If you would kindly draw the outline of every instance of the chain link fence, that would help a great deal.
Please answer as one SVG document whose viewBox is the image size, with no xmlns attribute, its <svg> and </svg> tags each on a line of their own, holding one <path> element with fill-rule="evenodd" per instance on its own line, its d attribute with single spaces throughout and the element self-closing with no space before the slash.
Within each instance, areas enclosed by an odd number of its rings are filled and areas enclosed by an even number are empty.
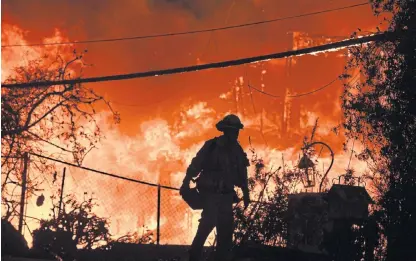
<svg viewBox="0 0 416 261">
<path fill-rule="evenodd" d="M 109 231 L 114 239 L 125 238 L 126 235 L 132 235 L 131 239 L 142 240 L 147 239 L 148 243 L 156 241 L 156 235 L 149 235 L 148 231 L 155 231 L 157 227 L 157 187 L 133 182 L 104 175 L 101 175 L 84 170 L 79 171 L 70 166 L 69 174 L 66 178 L 64 189 L 63 191 L 64 195 L 74 195 L 77 201 L 83 202 L 92 199 L 94 203 L 93 212 L 99 217 L 106 218 L 109 222 Z"/>
<path fill-rule="evenodd" d="M 127 173 L 122 176 L 76 165 L 55 159 L 37 155 L 51 161 L 55 161 L 57 172 L 53 173 L 39 173 L 30 168 L 27 174 L 29 183 L 38 180 L 42 186 L 40 190 L 27 196 L 25 204 L 24 227 L 25 238 L 31 246 L 33 231 L 38 229 L 41 221 L 55 222 L 62 215 L 69 215 L 72 220 L 83 219 L 85 223 L 89 219 L 104 220 L 110 237 L 95 244 L 99 246 L 103 246 L 117 242 L 125 243 L 190 246 L 198 228 L 201 211 L 192 211 L 179 194 L 179 189 L 171 186 L 169 177 L 156 177 L 149 174 L 145 177 L 146 181 L 134 179 L 137 174 Z M 206 241 L 206 247 L 215 244 L 215 228 Z M 84 219 L 79 213 L 83 210 L 88 219 Z M 245 233 L 245 227 L 240 232 Z M 157 180 L 164 184 L 157 184 Z M 245 222 L 245 218 L 239 221 Z"/>
<path fill-rule="evenodd" d="M 91 201 L 92 205 L 91 214 L 108 221 L 108 227 L 112 240 L 121 242 L 169 245 L 190 245 L 195 234 L 200 216 L 200 211 L 192 211 L 182 199 L 177 188 L 150 183 L 142 182 L 120 176 L 103 175 L 89 170 L 57 163 L 57 173 L 47 173 L 38 174 L 38 179 L 42 179 L 42 190 L 28 197 L 26 202 L 25 221 L 29 224 L 28 229 L 30 234 L 39 227 L 40 220 L 50 220 L 57 217 L 59 211 L 69 213 L 76 208 L 74 201 L 79 205 Z M 44 196 L 44 201 L 37 205 L 40 196 Z"/>
</svg>

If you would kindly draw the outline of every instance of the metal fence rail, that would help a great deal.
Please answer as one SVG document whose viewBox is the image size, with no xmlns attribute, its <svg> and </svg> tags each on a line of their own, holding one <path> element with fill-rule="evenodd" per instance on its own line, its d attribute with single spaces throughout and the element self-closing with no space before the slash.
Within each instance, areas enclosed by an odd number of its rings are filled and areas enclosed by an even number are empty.
<svg viewBox="0 0 416 261">
<path fill-rule="evenodd" d="M 57 162 L 58 175 L 39 174 L 44 181 L 42 191 L 45 201 L 43 205 L 38 207 L 35 203 L 36 199 L 35 195 L 29 198 L 25 211 L 25 219 L 29 218 L 32 225 L 32 230 L 36 228 L 32 222 L 50 219 L 53 205 L 58 206 L 62 205 L 62 209 L 68 212 L 71 207 L 67 201 L 72 197 L 79 203 L 92 199 L 94 204 L 92 212 L 99 217 L 104 218 L 109 222 L 109 231 L 114 239 L 120 238 L 127 235 L 135 235 L 134 239 L 143 243 L 178 245 L 190 245 L 198 221 L 199 211 L 192 211 L 181 198 L 178 188 L 140 180 L 78 165 L 61 160 L 37 154 L 31 156 Z M 62 174 L 65 168 L 65 175 Z"/>
<path fill-rule="evenodd" d="M 32 172 L 30 179 L 43 178 L 42 196 L 46 199 L 43 204 L 37 205 L 36 198 L 39 194 L 29 196 L 26 201 L 22 224 L 30 224 L 29 233 L 37 229 L 41 220 L 49 220 L 58 216 L 52 214 L 52 210 L 55 205 L 55 214 L 60 210 L 69 212 L 73 206 L 69 199 L 73 199 L 80 204 L 92 200 L 93 207 L 90 213 L 108 221 L 108 228 L 113 240 L 121 239 L 125 240 L 128 235 L 132 243 L 166 245 L 190 245 L 198 225 L 201 211 L 191 210 L 181 197 L 178 188 L 140 180 L 78 165 L 42 155 L 32 154 L 32 158 L 37 157 L 56 162 L 56 167 L 61 173 L 49 174 L 37 173 L 38 177 L 34 177 Z M 208 245 L 213 241 L 214 231 L 207 240 Z"/>
</svg>

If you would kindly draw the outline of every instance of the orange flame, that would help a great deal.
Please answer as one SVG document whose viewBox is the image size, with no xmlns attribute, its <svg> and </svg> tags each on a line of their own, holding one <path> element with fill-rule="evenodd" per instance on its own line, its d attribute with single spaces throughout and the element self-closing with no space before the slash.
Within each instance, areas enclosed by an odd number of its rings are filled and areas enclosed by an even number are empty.
<svg viewBox="0 0 416 261">
<path fill-rule="evenodd" d="M 187 166 L 205 140 L 219 134 L 214 128 L 216 121 L 229 112 L 238 114 L 246 127 L 241 134 L 241 142 L 245 150 L 249 151 L 248 137 L 250 136 L 256 151 L 268 166 L 281 166 L 282 153 L 286 163 L 295 166 L 303 136 L 309 134 L 316 117 L 320 117 L 320 125 L 315 139 L 327 141 L 336 152 L 335 165 L 330 175 L 330 179 L 344 172 L 349 160 L 349 153 L 341 150 L 343 138 L 332 133 L 331 128 L 342 121 L 339 97 L 341 92 L 339 83 L 319 94 L 296 100 L 285 97 L 291 93 L 300 93 L 325 83 L 324 79 L 332 78 L 342 72 L 345 59 L 337 52 L 325 56 L 295 58 L 292 62 L 283 59 L 251 64 L 243 68 L 232 68 L 175 76 L 157 77 L 147 81 L 122 82 L 95 84 L 90 85 L 111 100 L 141 105 L 136 107 L 113 105 L 121 111 L 122 122 L 120 126 L 113 126 L 108 120 L 109 112 L 100 110 L 97 120 L 105 137 L 98 148 L 94 150 L 85 158 L 84 165 L 93 168 L 144 181 L 176 187 L 180 186 Z M 95 211 L 99 215 L 110 219 L 110 232 L 116 237 L 141 230 L 144 225 L 154 231 L 156 226 L 157 192 L 156 188 L 116 179 L 72 168 L 68 169 L 64 194 L 74 193 L 81 200 L 85 192 L 98 199 L 99 205 Z M 166 44 L 165 40 L 153 40 L 148 44 L 138 43 L 130 47 L 155 48 L 138 59 L 130 57 L 134 51 L 124 48 L 109 52 L 108 45 L 94 47 L 97 54 L 91 56 L 97 66 L 90 69 L 89 74 L 109 74 L 121 70 L 143 70 L 154 67 L 175 66 L 183 62 L 190 62 L 187 57 L 171 52 L 169 57 L 161 51 Z M 197 227 L 200 212 L 190 212 L 175 192 L 162 191 L 161 232 L 162 242 L 190 244 Z M 13 67 L 27 65 L 28 61 L 41 58 L 46 54 L 53 54 L 59 51 L 64 55 L 70 55 L 72 46 L 44 46 L 2 49 L 2 81 L 13 74 Z M 265 45 L 256 38 L 247 40 L 247 47 L 233 46 L 224 47 L 224 60 L 233 56 L 251 56 L 254 50 L 265 52 L 276 51 L 276 44 Z M 17 26 L 2 23 L 2 44 L 27 44 L 26 32 Z M 51 203 L 48 199 L 43 206 L 37 207 L 30 198 L 26 215 L 38 218 L 48 218 Z M 275 99 L 255 93 L 250 94 L 246 86 L 248 81 L 264 90 L 284 97 Z M 49 187 L 52 182 L 51 175 L 30 172 L 30 176 L 42 175 L 48 181 L 44 183 L 46 199 L 57 190 Z M 57 29 L 53 36 L 43 39 L 44 43 L 69 40 Z M 193 54 L 200 53 L 183 40 L 172 39 L 170 46 L 174 48 L 187 45 Z M 239 33 L 223 34 L 218 32 L 217 41 L 226 43 L 236 37 Z M 164 23 L 171 28 L 182 28 L 191 18 L 187 16 L 174 24 Z M 358 173 L 367 169 L 364 163 L 353 160 L 352 164 Z M 348 24 L 337 20 L 334 26 L 349 30 Z M 293 38 L 289 48 L 302 48 L 305 42 L 293 44 Z M 45 145 L 50 153 L 60 153 L 59 149 Z M 330 165 L 327 154 L 322 160 L 325 166 Z M 37 222 L 29 222 L 30 230 L 36 228 Z M 205 42 L 204 36 L 198 36 L 196 41 Z M 268 1 L 254 1 L 255 6 Z M 194 57 L 194 64 L 203 59 Z M 31 236 L 24 234 L 30 244 Z M 100 56 L 105 50 L 105 60 Z M 287 47 L 279 42 L 279 48 Z M 146 15 L 153 13 L 146 9 Z"/>
</svg>

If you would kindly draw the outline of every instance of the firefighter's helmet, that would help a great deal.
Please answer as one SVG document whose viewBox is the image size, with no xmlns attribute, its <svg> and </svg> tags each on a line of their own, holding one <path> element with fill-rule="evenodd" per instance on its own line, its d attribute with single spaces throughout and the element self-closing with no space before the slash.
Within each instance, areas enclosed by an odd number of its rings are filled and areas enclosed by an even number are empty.
<svg viewBox="0 0 416 261">
<path fill-rule="evenodd" d="M 216 128 L 220 131 L 224 131 L 224 129 L 230 128 L 239 129 L 243 129 L 244 127 L 239 118 L 239 117 L 233 114 L 230 114 L 226 116 L 220 121 L 216 124 Z"/>
</svg>

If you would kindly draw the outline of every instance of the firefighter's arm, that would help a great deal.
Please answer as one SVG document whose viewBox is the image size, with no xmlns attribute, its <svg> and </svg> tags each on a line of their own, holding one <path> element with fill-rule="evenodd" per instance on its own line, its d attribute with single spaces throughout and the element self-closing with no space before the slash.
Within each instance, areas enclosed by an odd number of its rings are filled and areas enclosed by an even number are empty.
<svg viewBox="0 0 416 261">
<path fill-rule="evenodd" d="M 249 203 L 250 200 L 248 182 L 248 171 L 247 169 L 250 165 L 248 158 L 246 153 L 244 153 L 244 161 L 243 174 L 244 180 L 242 185 L 243 197 L 245 207 L 247 207 Z"/>
<path fill-rule="evenodd" d="M 212 141 L 207 141 L 197 153 L 195 157 L 192 159 L 191 163 L 188 167 L 186 173 L 186 175 L 183 181 L 184 184 L 189 184 L 192 178 L 196 177 L 201 171 L 203 167 L 203 163 L 209 147 Z"/>
</svg>

